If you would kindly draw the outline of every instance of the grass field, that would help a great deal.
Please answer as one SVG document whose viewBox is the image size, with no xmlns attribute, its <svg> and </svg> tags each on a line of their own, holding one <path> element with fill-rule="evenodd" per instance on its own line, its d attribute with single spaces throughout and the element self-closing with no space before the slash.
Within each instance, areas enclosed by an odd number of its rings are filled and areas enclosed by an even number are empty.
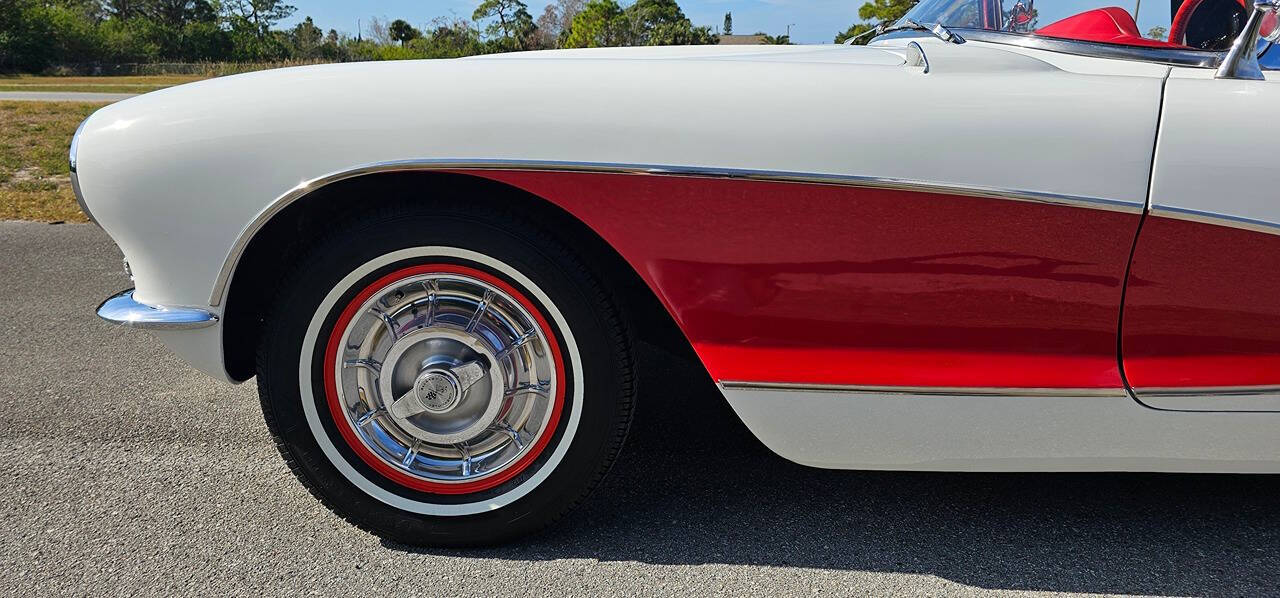
<svg viewBox="0 0 1280 598">
<path fill-rule="evenodd" d="M 68 153 L 70 141 L 79 123 L 103 104 L 64 102 L 36 102 L 0 101 L 0 219 L 14 219 L 44 221 L 86 221 L 75 201 L 70 183 Z"/>
<path fill-rule="evenodd" d="M 0 91 L 63 92 L 134 93 L 143 93 L 207 78 L 199 75 L 120 76 L 110 77 L 75 77 L 18 75 L 0 77 Z"/>
</svg>

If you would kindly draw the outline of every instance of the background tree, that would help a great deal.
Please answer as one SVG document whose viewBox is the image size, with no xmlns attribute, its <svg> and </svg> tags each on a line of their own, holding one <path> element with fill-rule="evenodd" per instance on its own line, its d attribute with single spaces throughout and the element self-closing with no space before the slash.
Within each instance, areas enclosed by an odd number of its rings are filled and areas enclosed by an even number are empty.
<svg viewBox="0 0 1280 598">
<path fill-rule="evenodd" d="M 282 36 L 272 35 L 272 28 L 280 21 L 290 16 L 296 9 L 280 0 L 224 0 L 221 5 L 225 20 L 228 25 L 235 50 L 232 58 L 239 60 L 257 61 L 264 60 L 277 60 L 287 57 L 287 49 Z"/>
<path fill-rule="evenodd" d="M 793 45 L 790 39 L 789 35 L 783 34 L 784 35 L 773 36 L 762 33 L 757 33 L 756 35 L 762 35 L 762 43 L 768 45 Z"/>
<path fill-rule="evenodd" d="M 651 45 L 699 45 L 716 43 L 716 38 L 711 32 L 709 27 L 695 27 L 685 15 L 675 0 L 637 0 L 634 4 L 626 8 L 624 12 L 627 34 L 626 45 L 644 46 Z"/>
<path fill-rule="evenodd" d="M 855 23 L 844 31 L 836 35 L 833 41 L 837 44 L 843 44 L 848 40 L 859 36 L 869 32 L 877 26 L 876 24 L 862 23 Z M 865 45 L 873 35 L 866 35 L 853 42 L 857 45 Z"/>
<path fill-rule="evenodd" d="M 862 5 L 859 9 L 859 17 L 865 22 L 852 24 L 848 29 L 836 36 L 835 42 L 840 43 L 872 30 L 880 23 L 891 23 L 901 18 L 916 4 L 916 0 L 872 0 Z M 867 43 L 873 35 L 867 35 L 854 42 L 860 45 Z"/>
<path fill-rule="evenodd" d="M 461 19 L 448 20 L 442 17 L 433 20 L 425 37 L 412 41 L 412 48 L 419 53 L 421 58 L 453 58 L 481 54 L 484 50 L 479 31 L 468 21 Z"/>
<path fill-rule="evenodd" d="M 473 21 L 479 22 L 491 20 L 484 30 L 498 50 L 517 50 L 528 49 L 533 42 L 536 26 L 526 4 L 518 0 L 484 0 L 476 9 L 472 16 Z"/>
<path fill-rule="evenodd" d="M 391 39 L 399 42 L 402 47 L 409 42 L 422 36 L 421 32 L 416 29 L 409 23 L 402 19 L 397 19 L 392 21 L 388 28 Z"/>
<path fill-rule="evenodd" d="M 292 51 L 291 53 L 295 58 L 312 59 L 321 57 L 321 47 L 324 42 L 324 32 L 315 25 L 311 17 L 307 16 L 304 20 L 290 30 L 288 35 Z"/>
<path fill-rule="evenodd" d="M 483 0 L 474 15 L 478 23 L 461 18 L 437 19 L 423 32 L 406 22 L 377 18 L 362 19 L 363 29 L 350 36 L 332 29 L 326 33 L 309 17 L 282 29 L 279 24 L 296 11 L 286 0 L 0 0 L 0 72 L 37 72 L 63 66 L 72 71 L 97 72 L 128 63 L 187 62 L 258 62 L 282 60 L 335 61 L 456 57 L 533 48 L 716 43 L 717 38 L 708 27 L 694 26 L 675 0 L 552 0 L 535 24 L 522 0 Z"/>
<path fill-rule="evenodd" d="M 573 19 L 583 10 L 587 0 L 557 0 L 552 4 L 548 4 L 536 22 L 537 30 L 535 36 L 538 48 L 550 48 L 561 47 L 571 28 Z"/>
<path fill-rule="evenodd" d="M 104 0 L 103 7 L 106 13 L 111 17 L 116 19 L 125 20 L 131 19 L 142 15 L 145 4 L 144 0 Z"/>
<path fill-rule="evenodd" d="M 271 28 L 275 26 L 278 22 L 291 16 L 296 10 L 294 6 L 286 4 L 281 0 L 223 0 L 222 5 L 232 21 L 243 21 L 260 37 L 266 37 Z"/>
<path fill-rule="evenodd" d="M 731 12 L 727 12 L 725 15 L 723 25 L 723 31 L 725 35 L 733 35 L 733 18 Z"/>
<path fill-rule="evenodd" d="M 1154 26 L 1146 34 L 1146 38 L 1165 41 L 1168 35 L 1168 29 L 1161 26 Z"/>
<path fill-rule="evenodd" d="M 623 45 L 626 27 L 621 6 L 614 0 L 589 0 L 571 22 L 570 32 L 563 43 L 563 47 L 576 48 L 605 47 Z"/>
<path fill-rule="evenodd" d="M 377 45 L 392 45 L 395 41 L 392 36 L 390 28 L 390 22 L 384 18 L 374 17 L 367 18 L 367 23 L 358 40 L 366 38 L 370 40 Z"/>
</svg>

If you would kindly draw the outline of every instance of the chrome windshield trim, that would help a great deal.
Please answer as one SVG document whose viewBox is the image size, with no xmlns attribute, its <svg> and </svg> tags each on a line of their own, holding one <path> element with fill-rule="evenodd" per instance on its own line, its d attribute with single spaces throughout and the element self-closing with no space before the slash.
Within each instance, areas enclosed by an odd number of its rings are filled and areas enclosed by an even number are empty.
<svg viewBox="0 0 1280 598">
<path fill-rule="evenodd" d="M 964 32 L 965 39 L 1075 55 L 1114 59 L 1132 60 L 1177 66 L 1201 68 L 1216 68 L 1227 54 L 1223 51 L 1217 51 L 1167 48 L 1153 48 L 1102 43 L 977 29 L 951 28 Z"/>
<path fill-rule="evenodd" d="M 457 170 L 550 171 L 554 172 L 698 177 L 888 189 L 1027 202 L 1137 214 L 1144 210 L 1145 200 L 1126 201 L 1051 193 L 870 176 L 807 173 L 708 167 L 558 161 L 485 159 L 424 159 L 374 163 L 324 175 L 302 183 L 275 199 L 241 230 L 224 261 L 211 293 L 210 306 L 221 306 L 238 261 L 252 239 L 271 218 L 300 198 L 333 183 L 374 173 Z"/>
<path fill-rule="evenodd" d="M 157 330 L 184 330 L 205 328 L 217 324 L 218 317 L 205 309 L 145 304 L 134 299 L 134 289 L 128 289 L 109 298 L 100 305 L 96 314 L 104 320 L 114 324 L 137 328 Z"/>
<path fill-rule="evenodd" d="M 1280 235 L 1280 223 L 1276 223 L 1229 215 L 1212 213 L 1183 208 L 1164 206 L 1153 206 L 1150 211 L 1150 215 L 1210 225 L 1247 230 L 1265 234 Z"/>
<path fill-rule="evenodd" d="M 825 392 L 851 394 L 874 394 L 936 396 L 1016 396 L 1039 397 L 1104 397 L 1129 398 L 1125 388 L 1033 388 L 1011 387 L 946 387 L 924 386 L 882 386 L 752 382 L 736 381 L 721 381 L 720 386 L 727 390 L 746 390 L 792 392 Z"/>
</svg>

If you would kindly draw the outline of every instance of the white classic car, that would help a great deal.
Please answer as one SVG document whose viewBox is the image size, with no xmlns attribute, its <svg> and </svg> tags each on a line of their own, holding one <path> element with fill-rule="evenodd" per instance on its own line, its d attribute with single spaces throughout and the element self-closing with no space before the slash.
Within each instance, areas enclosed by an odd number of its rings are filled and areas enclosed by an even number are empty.
<svg viewBox="0 0 1280 598">
<path fill-rule="evenodd" d="M 1279 138 L 1280 77 L 1267 67 L 1278 1 L 1181 0 L 1122 8 L 1083 1 L 925 0 L 866 46 L 652 47 L 521 53 L 453 60 L 315 66 L 220 78 L 152 93 L 103 108 L 84 121 L 71 147 L 73 181 L 84 211 L 119 243 L 137 287 L 105 301 L 98 313 L 109 321 L 150 330 L 192 365 L 226 382 L 256 378 L 267 422 L 292 470 L 328 507 L 368 530 L 402 542 L 437 545 L 492 543 L 541 529 L 580 501 L 604 476 L 629 430 L 635 385 L 662 374 L 635 370 L 631 349 L 637 337 L 691 348 L 742 420 L 769 448 L 798 463 L 829 468 L 1014 471 L 1280 472 L 1280 209 L 1272 153 L 1252 149 Z"/>
</svg>

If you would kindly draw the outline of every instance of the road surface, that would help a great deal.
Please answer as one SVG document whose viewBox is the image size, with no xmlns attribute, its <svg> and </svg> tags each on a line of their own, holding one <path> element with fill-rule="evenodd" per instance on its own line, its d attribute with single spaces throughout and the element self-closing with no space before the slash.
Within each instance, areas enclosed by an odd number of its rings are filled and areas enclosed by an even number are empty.
<svg viewBox="0 0 1280 598">
<path fill-rule="evenodd" d="M 260 415 L 254 385 L 220 385 L 183 365 L 144 332 L 108 326 L 91 315 L 100 300 L 127 286 L 116 247 L 94 226 L 0 223 L 0 519 L 0 595 L 479 595 L 727 595 L 1013 595 L 1104 594 L 1265 596 L 1280 589 L 1280 477 L 1194 475 L 1017 475 L 836 472 L 804 468 L 775 457 L 748 436 L 699 372 L 649 347 L 640 352 L 642 368 L 662 370 L 661 381 L 643 387 L 635 433 L 609 479 L 581 509 L 544 535 L 506 547 L 474 551 L 415 550 L 382 542 L 327 513 L 290 475 L 273 448 Z"/>
</svg>

